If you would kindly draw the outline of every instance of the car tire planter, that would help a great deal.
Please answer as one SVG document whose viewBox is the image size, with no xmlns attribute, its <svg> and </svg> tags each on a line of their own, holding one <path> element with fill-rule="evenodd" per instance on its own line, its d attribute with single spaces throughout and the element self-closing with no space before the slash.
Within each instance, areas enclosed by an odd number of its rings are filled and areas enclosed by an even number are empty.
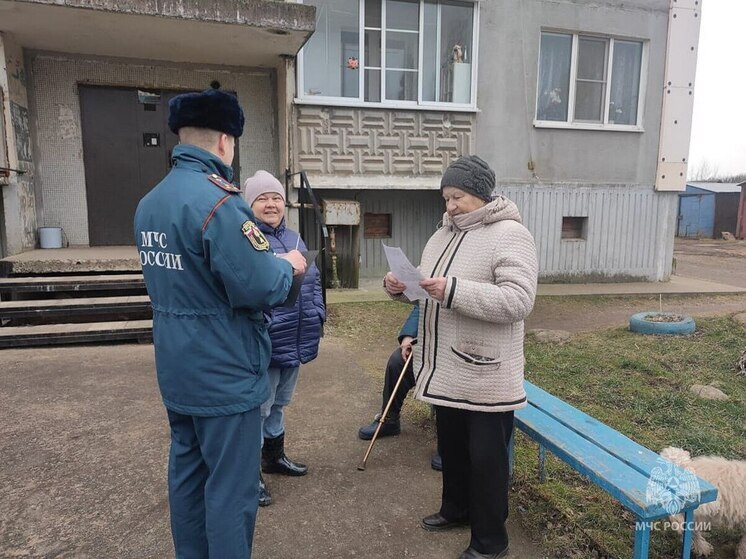
<svg viewBox="0 0 746 559">
<path fill-rule="evenodd" d="M 629 325 L 629 329 L 633 332 L 644 334 L 667 335 L 686 335 L 694 333 L 696 329 L 695 322 L 691 317 L 674 313 L 669 313 L 653 311 L 648 311 L 635 314 L 630 318 Z M 662 320 L 654 320 L 659 316 Z"/>
</svg>

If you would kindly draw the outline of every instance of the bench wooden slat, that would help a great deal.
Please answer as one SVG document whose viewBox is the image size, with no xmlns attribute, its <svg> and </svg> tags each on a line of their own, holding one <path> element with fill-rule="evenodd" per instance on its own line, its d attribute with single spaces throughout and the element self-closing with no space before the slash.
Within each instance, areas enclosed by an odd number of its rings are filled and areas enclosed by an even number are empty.
<svg viewBox="0 0 746 559">
<path fill-rule="evenodd" d="M 642 474 L 647 479 L 651 478 L 654 469 L 664 467 L 666 463 L 659 455 L 622 434 L 531 383 L 526 380 L 525 387 L 530 404 L 577 434 Z M 688 487 L 675 485 L 667 487 L 685 502 L 703 503 L 715 500 L 717 493 L 716 488 L 704 480 L 700 479 L 698 488 L 694 488 L 694 494 L 685 491 Z"/>
<path fill-rule="evenodd" d="M 574 431 L 556 422 L 536 407 L 531 405 L 515 412 L 516 425 L 529 436 L 542 444 L 561 459 L 608 493 L 641 519 L 651 519 L 666 515 L 666 511 L 659 505 L 647 503 L 646 494 L 648 478 L 636 470 L 628 467 L 625 463 L 608 454 Z"/>
</svg>

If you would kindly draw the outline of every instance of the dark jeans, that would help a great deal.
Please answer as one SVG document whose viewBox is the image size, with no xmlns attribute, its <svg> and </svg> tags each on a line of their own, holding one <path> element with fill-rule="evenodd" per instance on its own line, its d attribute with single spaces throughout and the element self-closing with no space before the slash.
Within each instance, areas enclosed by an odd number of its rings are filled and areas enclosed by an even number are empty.
<svg viewBox="0 0 746 559">
<path fill-rule="evenodd" d="M 508 449 L 513 427 L 513 412 L 491 413 L 436 406 L 436 418 L 439 448 L 443 464 L 443 485 L 441 515 L 450 520 L 469 518 L 471 527 L 471 547 L 481 553 L 489 554 L 501 552 L 508 544 L 508 536 L 505 524 L 508 514 L 509 466 Z"/>
<path fill-rule="evenodd" d="M 401 349 L 397 348 L 391 355 L 387 363 L 382 396 L 382 411 L 384 410 L 387 403 L 393 392 L 398 379 L 404 366 L 405 360 L 402 358 Z M 410 360 L 408 367 L 393 401 L 387 417 L 391 419 L 398 419 L 404 401 L 409 391 L 415 384 L 412 361 Z"/>
</svg>

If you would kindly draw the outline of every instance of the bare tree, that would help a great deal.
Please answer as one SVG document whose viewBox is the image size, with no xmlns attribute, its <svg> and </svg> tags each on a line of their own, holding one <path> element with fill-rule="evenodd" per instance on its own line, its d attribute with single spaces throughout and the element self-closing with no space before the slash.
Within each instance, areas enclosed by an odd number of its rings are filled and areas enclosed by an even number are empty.
<svg viewBox="0 0 746 559">
<path fill-rule="evenodd" d="M 688 174 L 688 180 L 692 181 L 711 182 L 715 181 L 715 177 L 720 173 L 717 165 L 712 163 L 707 159 L 703 159 L 697 167 L 690 167 Z"/>
</svg>

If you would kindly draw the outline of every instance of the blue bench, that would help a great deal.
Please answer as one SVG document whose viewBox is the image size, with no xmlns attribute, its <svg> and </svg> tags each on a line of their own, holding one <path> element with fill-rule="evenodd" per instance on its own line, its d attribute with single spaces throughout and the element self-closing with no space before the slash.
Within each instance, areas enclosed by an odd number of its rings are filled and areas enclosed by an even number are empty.
<svg viewBox="0 0 746 559">
<path fill-rule="evenodd" d="M 526 380 L 525 385 L 529 406 L 515 412 L 515 425 L 529 437 L 539 443 L 540 480 L 544 480 L 544 457 L 547 449 L 608 493 L 636 516 L 634 552 L 634 559 L 648 559 L 651 529 L 653 521 L 669 516 L 664 504 L 674 498 L 682 505 L 680 511 L 684 518 L 682 559 L 689 559 L 691 551 L 693 518 L 694 510 L 701 504 L 713 501 L 717 498 L 717 489 L 705 480 L 696 477 L 698 484 L 692 482 L 696 476 L 688 476 L 689 483 L 678 483 L 675 475 L 662 475 L 673 466 L 655 453 L 531 383 Z M 652 488 L 654 498 L 649 497 Z"/>
</svg>

